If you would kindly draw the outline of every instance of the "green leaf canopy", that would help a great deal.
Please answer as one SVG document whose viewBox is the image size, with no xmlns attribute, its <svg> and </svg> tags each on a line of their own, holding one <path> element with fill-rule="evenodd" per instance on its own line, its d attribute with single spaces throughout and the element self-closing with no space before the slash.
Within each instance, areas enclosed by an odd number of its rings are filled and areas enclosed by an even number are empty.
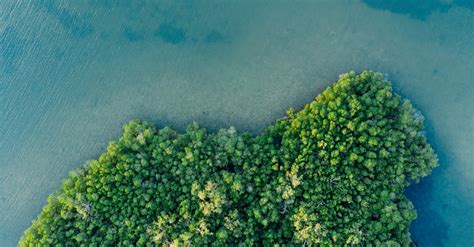
<svg viewBox="0 0 474 247">
<path fill-rule="evenodd" d="M 194 123 L 182 134 L 167 127 L 160 129 L 144 121 L 134 120 L 124 126 L 124 135 L 116 142 L 112 142 L 100 158 L 71 173 L 57 192 L 51 195 L 38 218 L 25 232 L 19 246 L 41 245 L 82 246 L 133 246 L 239 245 L 243 246 L 260 245 L 338 245 L 394 246 L 410 244 L 409 224 L 417 216 L 412 204 L 404 195 L 405 188 L 430 173 L 437 164 L 437 158 L 423 133 L 423 118 L 409 103 L 393 92 L 391 86 L 379 73 L 367 71 L 358 74 L 352 72 L 341 75 L 338 81 L 297 112 L 290 109 L 285 118 L 279 119 L 262 133 L 256 136 L 229 128 L 211 134 Z"/>
</svg>

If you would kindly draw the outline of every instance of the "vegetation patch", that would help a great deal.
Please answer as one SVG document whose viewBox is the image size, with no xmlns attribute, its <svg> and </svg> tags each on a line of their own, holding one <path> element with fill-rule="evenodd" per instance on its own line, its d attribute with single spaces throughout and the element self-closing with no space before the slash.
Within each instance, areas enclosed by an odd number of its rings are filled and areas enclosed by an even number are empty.
<svg viewBox="0 0 474 247">
<path fill-rule="evenodd" d="M 100 158 L 71 173 L 57 192 L 50 196 L 41 214 L 25 232 L 19 246 L 41 245 L 89 246 L 104 245 L 118 246 L 203 245 L 259 245 L 324 245 L 404 246 L 410 244 L 409 224 L 416 218 L 416 212 L 412 204 L 404 195 L 405 188 L 430 173 L 437 164 L 437 158 L 423 133 L 423 118 L 408 102 L 393 92 L 391 86 L 379 73 L 366 71 L 359 74 L 352 72 L 341 75 L 340 79 L 297 113 L 289 109 L 286 117 L 278 120 L 258 136 L 238 132 L 232 127 L 211 134 L 194 123 L 182 134 L 167 127 L 160 129 L 146 122 L 134 120 L 124 126 L 124 135 L 116 142 L 112 142 Z"/>
</svg>

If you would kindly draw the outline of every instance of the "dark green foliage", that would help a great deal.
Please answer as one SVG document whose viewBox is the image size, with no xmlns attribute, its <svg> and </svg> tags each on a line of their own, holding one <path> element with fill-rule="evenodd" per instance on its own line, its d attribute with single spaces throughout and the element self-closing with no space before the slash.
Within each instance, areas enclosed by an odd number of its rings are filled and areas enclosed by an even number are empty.
<svg viewBox="0 0 474 247">
<path fill-rule="evenodd" d="M 299 112 L 288 111 L 288 117 L 279 120 L 258 136 L 237 132 L 232 128 L 210 134 L 196 124 L 190 125 L 185 133 L 180 134 L 169 128 L 157 129 L 146 122 L 133 121 L 124 126 L 124 136 L 117 142 L 112 142 L 99 159 L 72 173 L 58 192 L 50 196 L 48 204 L 20 241 L 20 245 L 98 245 L 188 245 L 275 245 L 292 243 L 296 245 L 335 245 L 364 244 L 370 246 L 397 246 L 410 244 L 409 224 L 417 216 L 412 204 L 403 194 L 405 187 L 430 173 L 437 164 L 437 158 L 422 133 L 423 123 L 422 116 L 412 108 L 411 104 L 392 92 L 391 86 L 378 73 L 368 72 L 357 74 L 352 72 L 341 76 L 339 80 Z"/>
</svg>

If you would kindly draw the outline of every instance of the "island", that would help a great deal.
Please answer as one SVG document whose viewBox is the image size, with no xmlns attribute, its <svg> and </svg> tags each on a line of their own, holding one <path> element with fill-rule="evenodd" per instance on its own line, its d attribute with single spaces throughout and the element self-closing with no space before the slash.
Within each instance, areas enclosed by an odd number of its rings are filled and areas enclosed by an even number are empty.
<svg viewBox="0 0 474 247">
<path fill-rule="evenodd" d="M 429 174 L 439 162 L 423 131 L 423 117 L 409 102 L 393 92 L 391 84 L 379 72 L 365 71 L 360 73 L 351 72 L 341 75 L 337 81 L 299 111 L 287 110 L 287 116 L 278 120 L 257 136 L 231 128 L 210 132 L 193 122 L 182 134 L 168 127 L 160 128 L 142 120 L 134 120 L 125 125 L 123 136 L 110 144 L 99 158 L 72 172 L 59 189 L 48 198 L 48 203 L 20 240 L 19 246 L 83 246 L 206 246 L 319 246 L 361 245 L 366 246 L 407 246 L 412 244 L 409 229 L 410 224 L 416 217 L 414 206 L 404 194 L 406 188 Z"/>
</svg>

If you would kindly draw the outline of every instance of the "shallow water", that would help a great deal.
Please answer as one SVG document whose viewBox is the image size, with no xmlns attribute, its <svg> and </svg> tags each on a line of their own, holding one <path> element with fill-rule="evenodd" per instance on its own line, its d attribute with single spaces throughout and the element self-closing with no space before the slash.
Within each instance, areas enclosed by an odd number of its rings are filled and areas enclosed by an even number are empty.
<svg viewBox="0 0 474 247">
<path fill-rule="evenodd" d="M 0 4 L 0 151 L 0 246 L 15 246 L 22 232 L 39 213 L 48 195 L 58 187 L 69 171 L 98 156 L 109 142 L 120 135 L 122 124 L 133 118 L 142 118 L 181 130 L 194 119 L 211 130 L 232 125 L 241 130 L 257 132 L 283 114 L 289 106 L 299 108 L 337 79 L 338 74 L 351 70 L 373 69 L 387 73 L 397 91 L 411 100 L 426 117 L 427 133 L 440 158 L 440 166 L 427 178 L 407 192 L 418 210 L 418 218 L 412 225 L 412 237 L 422 246 L 474 246 L 474 238 L 474 108 L 474 4 L 469 0 L 437 1 L 396 1 L 328 1 L 266 2 L 247 1 L 223 3 L 219 1 L 151 1 L 105 0 L 83 1 L 51 0 L 3 0 Z"/>
</svg>

